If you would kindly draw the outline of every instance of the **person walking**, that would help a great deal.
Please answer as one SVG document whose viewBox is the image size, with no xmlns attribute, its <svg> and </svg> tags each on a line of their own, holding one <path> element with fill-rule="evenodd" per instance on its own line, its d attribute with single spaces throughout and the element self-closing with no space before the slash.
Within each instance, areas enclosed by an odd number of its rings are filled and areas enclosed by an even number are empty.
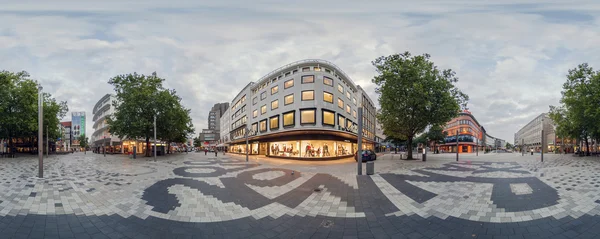
<svg viewBox="0 0 600 239">
<path fill-rule="evenodd" d="M 215 157 L 217 157 L 218 151 L 216 148 L 214 152 L 215 152 Z"/>
<path fill-rule="evenodd" d="M 205 155 L 207 155 L 207 149 L 203 150 L 205 151 Z"/>
</svg>

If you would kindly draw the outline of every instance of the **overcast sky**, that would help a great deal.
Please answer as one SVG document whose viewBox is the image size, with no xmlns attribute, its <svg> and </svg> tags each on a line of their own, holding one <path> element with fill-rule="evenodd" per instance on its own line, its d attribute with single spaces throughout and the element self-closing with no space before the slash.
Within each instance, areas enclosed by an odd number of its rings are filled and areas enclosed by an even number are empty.
<svg viewBox="0 0 600 239">
<path fill-rule="evenodd" d="M 64 0 L 42 1 L 23 0 L 17 1 L 0 0 L 0 69 L 15 71 L 25 70 L 42 83 L 45 90 L 60 100 L 67 100 L 71 111 L 87 111 L 87 134 L 92 134 L 91 114 L 95 103 L 104 95 L 114 90 L 107 82 L 114 75 L 136 72 L 147 74 L 155 71 L 166 80 L 166 87 L 175 89 L 182 98 L 185 106 L 192 109 L 192 117 L 197 132 L 206 127 L 208 111 L 216 102 L 229 102 L 248 82 L 256 80 L 279 66 L 305 58 L 317 58 L 334 62 L 378 102 L 371 80 L 376 72 L 370 62 L 380 56 L 409 51 L 414 54 L 429 53 L 440 68 L 453 68 L 459 78 L 459 87 L 470 96 L 469 109 L 490 134 L 512 142 L 514 133 L 537 115 L 548 110 L 548 105 L 557 105 L 567 70 L 585 62 L 600 69 L 600 1 L 527 1 L 526 5 L 513 0 L 469 1 L 464 0 L 404 1 L 291 1 L 285 6 L 276 1 L 180 1 L 136 0 L 68 1 Z"/>
</svg>

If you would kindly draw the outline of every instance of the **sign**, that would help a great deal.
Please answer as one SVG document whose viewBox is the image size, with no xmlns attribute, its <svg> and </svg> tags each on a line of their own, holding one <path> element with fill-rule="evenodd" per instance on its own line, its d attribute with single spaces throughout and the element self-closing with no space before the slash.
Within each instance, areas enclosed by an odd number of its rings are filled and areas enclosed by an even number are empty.
<svg viewBox="0 0 600 239">
<path fill-rule="evenodd" d="M 204 145 L 209 145 L 209 143 L 210 142 L 206 141 L 205 140 Z"/>
</svg>

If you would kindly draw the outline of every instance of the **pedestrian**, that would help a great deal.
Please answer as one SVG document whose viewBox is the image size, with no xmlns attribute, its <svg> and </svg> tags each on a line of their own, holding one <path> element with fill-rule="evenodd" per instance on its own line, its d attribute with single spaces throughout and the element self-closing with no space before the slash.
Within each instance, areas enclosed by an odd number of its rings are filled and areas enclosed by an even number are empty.
<svg viewBox="0 0 600 239">
<path fill-rule="evenodd" d="M 207 155 L 207 149 L 205 149 L 205 155 Z"/>
<path fill-rule="evenodd" d="M 215 157 L 217 157 L 218 152 L 215 148 Z"/>
</svg>

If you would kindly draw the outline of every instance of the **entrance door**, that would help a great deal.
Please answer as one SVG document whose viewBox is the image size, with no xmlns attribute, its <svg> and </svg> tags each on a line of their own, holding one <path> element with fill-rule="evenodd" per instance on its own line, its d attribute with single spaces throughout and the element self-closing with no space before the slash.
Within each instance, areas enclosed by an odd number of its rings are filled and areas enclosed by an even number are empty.
<svg viewBox="0 0 600 239">
<path fill-rule="evenodd" d="M 259 155 L 266 155 L 267 153 L 267 145 L 269 144 L 265 143 L 259 143 Z"/>
<path fill-rule="evenodd" d="M 468 152 L 468 146 L 464 145 L 466 146 L 462 146 L 462 152 L 464 153 Z"/>
</svg>

